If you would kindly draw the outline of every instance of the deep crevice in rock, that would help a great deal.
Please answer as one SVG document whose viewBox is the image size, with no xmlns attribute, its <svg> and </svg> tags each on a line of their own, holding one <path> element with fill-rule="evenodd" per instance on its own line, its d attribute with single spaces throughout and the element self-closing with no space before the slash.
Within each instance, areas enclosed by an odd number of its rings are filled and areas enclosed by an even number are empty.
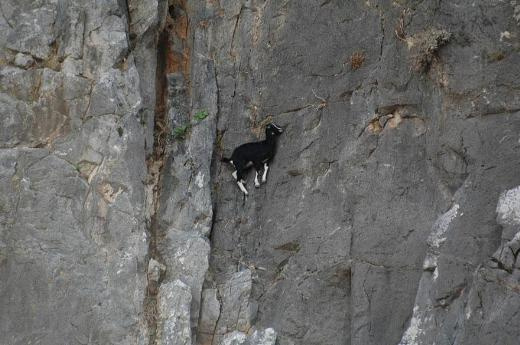
<svg viewBox="0 0 520 345">
<path fill-rule="evenodd" d="M 161 177 L 166 157 L 166 149 L 168 129 L 167 118 L 167 80 L 166 76 L 167 70 L 167 58 L 169 49 L 168 34 L 166 27 L 159 35 L 157 46 L 156 91 L 156 98 L 154 124 L 154 140 L 153 151 L 147 162 L 149 177 L 151 181 L 152 204 L 151 207 L 149 231 L 149 260 L 153 259 L 159 262 L 164 262 L 161 258 L 157 245 L 160 234 L 160 229 L 157 212 L 159 208 L 159 204 L 162 186 L 162 181 Z M 146 293 L 145 306 L 145 317 L 148 325 L 149 337 L 149 344 L 155 344 L 156 342 L 158 313 L 157 298 L 160 282 L 150 281 L 149 279 Z"/>
</svg>

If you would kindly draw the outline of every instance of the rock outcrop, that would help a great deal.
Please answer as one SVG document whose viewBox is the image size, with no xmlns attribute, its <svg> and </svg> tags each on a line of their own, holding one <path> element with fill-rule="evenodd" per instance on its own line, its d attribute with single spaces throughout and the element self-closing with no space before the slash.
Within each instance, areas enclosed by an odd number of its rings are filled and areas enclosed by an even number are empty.
<svg viewBox="0 0 520 345">
<path fill-rule="evenodd" d="M 516 344 L 520 336 L 517 314 L 520 306 L 520 185 L 518 151 L 520 144 L 520 13 L 518 1 L 359 1 L 179 0 L 76 2 L 68 0 L 0 1 L 0 306 L 0 344 L 64 344 L 337 345 Z M 250 175 L 247 199 L 238 189 L 229 166 L 219 161 L 241 143 L 263 139 L 263 126 L 272 120 L 285 129 L 265 184 L 255 190 Z"/>
</svg>

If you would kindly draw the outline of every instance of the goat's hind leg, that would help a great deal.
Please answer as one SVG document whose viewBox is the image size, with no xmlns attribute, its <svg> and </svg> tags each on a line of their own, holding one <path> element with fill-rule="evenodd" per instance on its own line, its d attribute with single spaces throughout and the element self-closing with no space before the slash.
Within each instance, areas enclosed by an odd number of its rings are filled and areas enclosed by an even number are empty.
<svg viewBox="0 0 520 345">
<path fill-rule="evenodd" d="M 237 183 L 241 191 L 247 196 L 248 194 L 248 192 L 244 185 L 245 181 L 243 179 L 242 171 L 238 170 L 237 171 Z"/>
<path fill-rule="evenodd" d="M 248 191 L 247 190 L 244 186 L 243 183 L 245 181 L 241 180 L 237 182 L 237 183 L 239 187 L 243 193 L 243 194 L 247 196 L 248 195 Z"/>
<path fill-rule="evenodd" d="M 234 173 L 233 171 L 232 174 L 233 177 L 236 181 L 237 179 L 237 172 L 238 170 L 236 166 L 233 161 L 234 160 L 230 160 L 229 163 L 231 163 L 231 164 L 235 169 Z"/>
<path fill-rule="evenodd" d="M 256 164 L 256 162 L 254 166 L 255 170 L 255 177 L 254 184 L 255 182 L 255 187 L 258 188 L 260 187 L 260 183 L 258 179 L 259 172 L 261 172 L 262 168 L 262 164 Z"/>
</svg>

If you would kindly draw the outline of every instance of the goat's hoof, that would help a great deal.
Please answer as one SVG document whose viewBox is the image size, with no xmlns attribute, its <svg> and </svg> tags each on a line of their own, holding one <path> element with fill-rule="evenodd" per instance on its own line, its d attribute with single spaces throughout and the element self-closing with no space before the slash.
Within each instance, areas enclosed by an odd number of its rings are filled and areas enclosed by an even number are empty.
<svg viewBox="0 0 520 345">
<path fill-rule="evenodd" d="M 255 184 L 255 188 L 258 188 L 262 185 L 259 184 Z"/>
</svg>

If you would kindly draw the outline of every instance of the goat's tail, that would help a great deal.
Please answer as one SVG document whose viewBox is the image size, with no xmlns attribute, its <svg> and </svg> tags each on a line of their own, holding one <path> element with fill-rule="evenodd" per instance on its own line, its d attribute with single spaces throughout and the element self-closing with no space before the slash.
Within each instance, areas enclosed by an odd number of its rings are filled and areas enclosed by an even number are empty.
<svg viewBox="0 0 520 345">
<path fill-rule="evenodd" d="M 231 161 L 231 159 L 230 158 L 222 157 L 221 157 L 220 161 L 226 163 L 230 163 Z"/>
</svg>

